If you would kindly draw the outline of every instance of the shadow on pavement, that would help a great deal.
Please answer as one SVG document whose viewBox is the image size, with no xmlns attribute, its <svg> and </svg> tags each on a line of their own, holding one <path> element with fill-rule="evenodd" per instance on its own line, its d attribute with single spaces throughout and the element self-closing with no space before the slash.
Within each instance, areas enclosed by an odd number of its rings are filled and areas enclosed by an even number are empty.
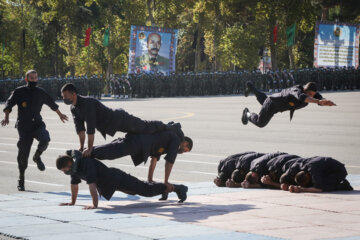
<svg viewBox="0 0 360 240">
<path fill-rule="evenodd" d="M 135 200 L 139 200 L 140 198 L 139 196 L 129 195 L 125 196 L 127 197 L 113 197 L 112 196 L 111 201 L 124 201 Z M 62 196 L 69 196 L 69 198 L 71 197 L 71 193 L 65 192 L 45 192 L 48 194 L 52 194 Z M 92 199 L 90 194 L 78 194 L 78 198 L 81 198 L 90 200 Z M 106 199 L 102 197 L 98 200 L 106 200 Z"/>
<path fill-rule="evenodd" d="M 119 205 L 107 204 L 108 208 L 100 208 L 96 213 L 110 214 L 114 214 L 114 212 L 125 214 L 141 214 L 139 215 L 148 214 L 153 216 L 155 215 L 169 218 L 169 220 L 173 220 L 181 222 L 195 222 L 200 220 L 207 219 L 213 216 L 218 216 L 226 214 L 231 213 L 241 212 L 253 209 L 258 209 L 253 206 L 255 205 L 243 204 L 232 204 L 220 205 L 202 204 L 191 202 L 187 202 L 179 205 L 176 201 L 169 201 L 165 202 L 138 202 L 133 204 L 123 205 Z"/>
</svg>

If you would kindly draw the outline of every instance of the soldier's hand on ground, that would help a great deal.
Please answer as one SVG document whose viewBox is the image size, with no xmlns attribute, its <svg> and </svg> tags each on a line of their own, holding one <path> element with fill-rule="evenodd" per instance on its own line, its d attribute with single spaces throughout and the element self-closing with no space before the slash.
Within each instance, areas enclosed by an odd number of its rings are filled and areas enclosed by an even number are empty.
<svg viewBox="0 0 360 240">
<path fill-rule="evenodd" d="M 59 206 L 72 206 L 75 204 L 73 203 L 69 202 L 71 203 L 60 203 Z"/>
<path fill-rule="evenodd" d="M 245 181 L 242 182 L 241 185 L 243 188 L 249 188 L 250 187 L 250 183 L 249 182 L 245 180 Z"/>
<path fill-rule="evenodd" d="M 92 150 L 88 149 L 85 149 L 82 153 L 83 157 L 90 157 L 91 155 Z"/>
<path fill-rule="evenodd" d="M 261 180 L 262 183 L 268 185 L 272 184 L 272 181 L 269 175 L 266 175 L 262 177 Z"/>
<path fill-rule="evenodd" d="M 9 119 L 8 118 L 4 118 L 1 122 L 1 125 L 4 126 L 8 125 L 9 123 Z"/>
<path fill-rule="evenodd" d="M 329 100 L 323 99 L 325 100 L 320 100 L 319 103 L 321 106 L 336 106 L 336 104 L 330 100 Z"/>
<path fill-rule="evenodd" d="M 288 191 L 289 189 L 289 188 L 288 184 L 283 184 L 285 183 L 281 184 L 281 189 L 285 191 Z"/>
<path fill-rule="evenodd" d="M 64 123 L 66 122 L 64 121 L 68 121 L 68 117 L 64 114 L 60 114 L 59 116 L 61 121 Z"/>
<path fill-rule="evenodd" d="M 83 209 L 86 210 L 95 209 L 98 207 L 92 206 L 85 206 Z"/>
<path fill-rule="evenodd" d="M 214 184 L 218 186 L 219 188 L 221 184 L 220 185 L 220 180 L 217 176 L 214 180 Z"/>
<path fill-rule="evenodd" d="M 292 193 L 300 193 L 301 192 L 301 188 L 299 186 L 291 185 L 289 187 L 289 191 Z"/>
<path fill-rule="evenodd" d="M 228 187 L 234 187 L 235 183 L 230 179 L 228 180 L 227 180 L 225 184 L 227 188 Z"/>
</svg>

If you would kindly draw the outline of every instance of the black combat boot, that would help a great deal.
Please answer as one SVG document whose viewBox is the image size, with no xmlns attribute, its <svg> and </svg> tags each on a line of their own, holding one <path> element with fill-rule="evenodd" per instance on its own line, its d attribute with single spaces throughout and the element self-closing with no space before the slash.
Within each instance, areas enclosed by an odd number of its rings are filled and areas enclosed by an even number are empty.
<svg viewBox="0 0 360 240">
<path fill-rule="evenodd" d="M 37 164 L 37 166 L 40 171 L 44 171 L 45 170 L 45 166 L 41 159 L 41 157 L 40 157 L 42 152 L 41 152 L 38 150 L 37 150 L 34 155 L 33 157 L 33 161 Z"/>
<path fill-rule="evenodd" d="M 248 107 L 247 109 L 246 107 L 243 111 L 242 120 L 242 122 L 245 126 L 248 122 L 248 118 L 247 114 L 249 111 Z"/>
<path fill-rule="evenodd" d="M 18 191 L 25 191 L 24 182 L 24 180 L 23 179 L 19 179 L 18 182 L 18 187 L 17 185 Z"/>
<path fill-rule="evenodd" d="M 161 199 L 160 197 L 159 201 L 164 201 L 168 199 L 168 193 L 163 193 Z"/>
<path fill-rule="evenodd" d="M 174 183 L 173 187 L 174 185 L 174 191 L 177 195 L 179 199 L 178 203 L 182 203 L 187 199 L 187 195 L 188 187 L 187 187 L 183 185 L 175 185 Z"/>
</svg>

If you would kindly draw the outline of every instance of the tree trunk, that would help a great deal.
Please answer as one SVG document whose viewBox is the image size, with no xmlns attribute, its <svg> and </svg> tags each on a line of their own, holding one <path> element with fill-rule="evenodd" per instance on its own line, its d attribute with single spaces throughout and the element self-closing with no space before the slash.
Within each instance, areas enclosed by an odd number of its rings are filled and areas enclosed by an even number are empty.
<svg viewBox="0 0 360 240">
<path fill-rule="evenodd" d="M 217 1 L 215 3 L 215 12 L 214 31 L 214 53 L 214 58 L 213 67 L 213 71 L 216 71 L 220 69 L 220 62 L 218 56 L 219 56 L 218 52 L 219 38 L 219 30 L 220 12 L 220 3 L 221 2 Z"/>
<path fill-rule="evenodd" d="M 276 19 L 273 11 L 270 12 L 269 25 L 269 32 L 268 37 L 269 35 L 270 48 L 271 58 L 272 70 L 276 70 L 277 68 L 277 54 L 276 43 L 274 43 L 274 35 L 273 30 L 276 24 Z"/>
<path fill-rule="evenodd" d="M 295 69 L 294 59 L 293 50 L 293 46 L 290 46 L 288 47 L 289 55 L 290 69 Z"/>
<path fill-rule="evenodd" d="M 19 71 L 19 76 L 22 77 L 23 75 L 23 67 L 24 51 L 24 40 L 25 42 L 23 31 L 25 30 L 22 30 L 21 33 L 20 49 L 20 56 Z"/>
<path fill-rule="evenodd" d="M 194 73 L 198 71 L 198 67 L 200 60 L 201 49 L 200 46 L 200 38 L 201 40 L 200 33 L 200 23 L 197 23 L 196 26 L 196 32 L 197 30 L 196 39 L 193 41 L 196 41 L 195 54 Z"/>
<path fill-rule="evenodd" d="M 57 33 L 57 26 L 55 26 L 55 38 L 56 36 L 55 43 L 55 52 L 54 56 L 55 54 L 54 65 L 54 70 L 55 76 L 58 76 L 58 51 L 59 45 Z"/>
<path fill-rule="evenodd" d="M 322 7 L 322 10 L 321 21 L 326 21 L 327 19 L 328 11 L 328 7 Z"/>
<path fill-rule="evenodd" d="M 155 26 L 155 21 L 153 16 L 153 12 L 155 7 L 155 0 L 147 0 L 147 7 L 149 16 L 149 20 L 150 20 L 152 26 Z"/>
</svg>

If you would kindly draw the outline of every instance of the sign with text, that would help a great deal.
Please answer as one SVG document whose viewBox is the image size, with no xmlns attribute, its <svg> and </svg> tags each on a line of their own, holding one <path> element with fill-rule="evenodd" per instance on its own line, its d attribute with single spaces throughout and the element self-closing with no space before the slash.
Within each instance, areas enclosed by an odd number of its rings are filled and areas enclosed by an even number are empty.
<svg viewBox="0 0 360 240">
<path fill-rule="evenodd" d="M 359 25 L 357 24 L 338 23 L 332 22 L 317 22 L 315 32 L 314 60 L 314 67 L 358 67 L 359 63 Z"/>
</svg>

